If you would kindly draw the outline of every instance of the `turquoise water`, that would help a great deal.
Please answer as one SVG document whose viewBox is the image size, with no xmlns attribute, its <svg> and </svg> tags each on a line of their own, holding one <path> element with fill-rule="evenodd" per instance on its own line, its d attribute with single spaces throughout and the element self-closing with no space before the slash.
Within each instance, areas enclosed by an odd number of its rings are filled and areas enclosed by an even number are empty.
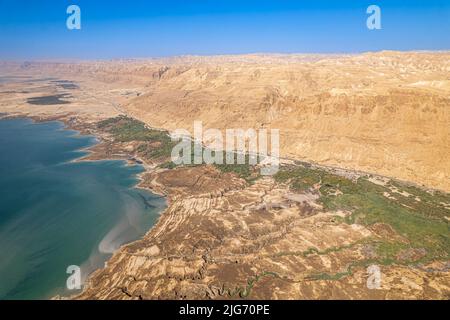
<svg viewBox="0 0 450 320">
<path fill-rule="evenodd" d="M 95 143 L 94 137 L 77 135 L 75 131 L 65 130 L 60 122 L 34 123 L 27 119 L 0 120 L 0 299 L 44 299 L 59 294 L 73 294 L 77 292 L 64 289 L 69 275 L 66 271 L 69 265 L 81 266 L 82 278 L 101 266 L 121 244 L 140 238 L 152 226 L 165 206 L 165 200 L 144 190 L 133 188 L 137 182 L 136 174 L 144 170 L 139 166 L 126 166 L 123 161 L 72 162 L 85 153 L 79 150 Z"/>
</svg>

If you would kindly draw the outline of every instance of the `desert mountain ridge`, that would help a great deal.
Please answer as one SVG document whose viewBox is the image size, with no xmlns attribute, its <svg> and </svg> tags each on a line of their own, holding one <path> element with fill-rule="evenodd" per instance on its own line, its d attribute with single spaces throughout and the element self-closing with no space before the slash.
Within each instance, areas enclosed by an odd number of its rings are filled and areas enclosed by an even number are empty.
<svg viewBox="0 0 450 320">
<path fill-rule="evenodd" d="M 430 187 L 450 191 L 450 52 L 406 52 L 385 51 L 359 54 L 263 54 L 228 56 L 189 56 L 155 59 L 133 59 L 104 61 L 58 62 L 0 62 L 1 74 L 52 76 L 76 81 L 82 91 L 96 96 L 96 91 L 108 96 L 122 111 L 155 127 L 171 130 L 182 128 L 192 131 L 194 121 L 202 120 L 204 127 L 223 129 L 230 128 L 271 128 L 280 129 L 281 156 L 350 169 L 376 173 L 418 183 Z"/>
</svg>

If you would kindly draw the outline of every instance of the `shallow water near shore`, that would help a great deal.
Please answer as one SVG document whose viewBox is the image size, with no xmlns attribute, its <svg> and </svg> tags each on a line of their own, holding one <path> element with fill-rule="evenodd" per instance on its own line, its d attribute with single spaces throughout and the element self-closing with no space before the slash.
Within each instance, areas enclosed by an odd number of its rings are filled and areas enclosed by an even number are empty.
<svg viewBox="0 0 450 320">
<path fill-rule="evenodd" d="M 86 154 L 79 150 L 95 144 L 95 137 L 78 135 L 75 131 L 65 130 L 61 122 L 34 123 L 28 119 L 9 119 L 0 121 L 0 299 L 47 299 L 57 294 L 70 295 L 78 292 L 65 290 L 66 280 L 71 275 L 65 272 L 70 265 L 80 266 L 83 280 L 91 272 L 103 266 L 105 262 L 120 245 L 138 239 L 150 229 L 165 206 L 164 199 L 145 190 L 134 188 L 137 182 L 137 175 L 144 170 L 139 166 L 128 166 L 122 161 L 71 161 Z"/>
</svg>

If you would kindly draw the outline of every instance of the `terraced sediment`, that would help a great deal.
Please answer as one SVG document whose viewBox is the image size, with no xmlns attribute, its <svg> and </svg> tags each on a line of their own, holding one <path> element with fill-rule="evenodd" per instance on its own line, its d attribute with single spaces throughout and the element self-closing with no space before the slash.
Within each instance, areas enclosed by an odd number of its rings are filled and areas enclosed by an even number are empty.
<svg viewBox="0 0 450 320">
<path fill-rule="evenodd" d="M 450 281 L 448 272 L 449 244 L 448 223 L 450 196 L 444 193 L 424 190 L 395 181 L 368 175 L 350 179 L 351 173 L 337 175 L 330 169 L 300 164 L 285 166 L 275 177 L 259 177 L 249 182 L 230 170 L 223 172 L 215 166 L 200 165 L 167 169 L 156 166 L 142 177 L 141 186 L 166 195 L 169 205 L 154 228 L 142 239 L 120 249 L 109 262 L 106 268 L 95 273 L 78 299 L 195 299 L 262 298 L 266 299 L 359 298 L 391 299 L 400 298 L 448 298 Z M 376 290 L 367 288 L 367 267 L 375 264 L 381 268 L 383 278 L 381 287 Z M 116 126 L 113 134 L 120 139 L 109 142 L 112 146 L 125 140 L 120 126 Z M 125 125 L 126 131 L 135 136 L 136 132 Z M 155 136 L 149 128 L 144 136 Z M 140 148 L 134 145 L 138 157 Z"/>
</svg>

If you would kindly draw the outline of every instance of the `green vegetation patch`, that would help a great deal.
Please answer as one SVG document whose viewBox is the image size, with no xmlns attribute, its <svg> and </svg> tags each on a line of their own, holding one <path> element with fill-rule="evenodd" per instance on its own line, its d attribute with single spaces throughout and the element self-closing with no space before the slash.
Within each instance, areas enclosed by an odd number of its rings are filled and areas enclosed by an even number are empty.
<svg viewBox="0 0 450 320">
<path fill-rule="evenodd" d="M 345 210 L 353 213 L 343 220 L 348 224 L 357 223 L 368 226 L 378 223 L 383 223 L 391 226 L 393 230 L 407 240 L 407 244 L 388 241 L 378 246 L 378 255 L 386 262 L 396 263 L 396 257 L 401 250 L 412 249 L 425 249 L 426 255 L 419 261 L 424 262 L 437 259 L 448 259 L 450 255 L 450 233 L 448 217 L 450 212 L 442 203 L 450 203 L 450 195 L 439 192 L 431 193 L 416 187 L 408 186 L 398 182 L 391 182 L 388 186 L 383 186 L 372 183 L 366 178 L 360 178 L 354 181 L 345 177 L 335 175 L 320 169 L 304 167 L 291 167 L 280 170 L 274 178 L 279 182 L 288 183 L 292 189 L 301 191 L 310 188 L 316 183 L 320 183 L 320 197 L 318 201 L 323 205 L 325 209 L 330 211 Z M 405 191 L 411 195 L 405 196 L 391 191 L 393 185 L 401 192 Z M 387 192 L 390 197 L 385 197 Z M 421 198 L 419 202 L 416 198 Z"/>
<path fill-rule="evenodd" d="M 252 182 L 256 180 L 260 177 L 260 173 L 259 169 L 255 166 L 250 164 L 250 159 L 249 154 L 245 155 L 245 159 L 244 164 L 237 164 L 236 158 L 238 154 L 234 153 L 233 156 L 235 160 L 233 164 L 215 164 L 216 167 L 221 171 L 225 173 L 231 172 L 236 174 L 241 178 L 246 180 L 248 182 Z M 226 152 L 223 151 L 223 158 L 225 163 Z"/>
<path fill-rule="evenodd" d="M 320 172 L 315 171 L 305 167 L 291 167 L 289 168 L 285 168 L 277 172 L 274 176 L 276 181 L 284 183 L 289 182 L 292 189 L 296 191 L 304 191 L 310 188 L 315 184 L 321 182 L 321 177 Z"/>
<path fill-rule="evenodd" d="M 180 141 L 172 141 L 170 137 L 166 131 L 162 131 L 149 128 L 142 122 L 126 116 L 119 116 L 117 117 L 104 120 L 98 123 L 99 128 L 113 135 L 114 139 L 121 142 L 129 142 L 136 141 L 141 143 L 137 149 L 138 154 L 144 158 L 149 159 L 158 159 L 164 161 L 158 166 L 161 168 L 172 169 L 178 166 L 169 159 L 173 149 Z M 249 156 L 246 155 L 244 164 L 229 164 L 214 164 L 221 172 L 232 172 L 251 183 L 260 176 L 258 171 L 254 165 L 249 165 Z M 203 159 L 202 163 L 198 164 L 194 164 L 194 142 L 191 142 L 190 164 L 184 166 L 193 166 L 206 164 Z M 222 158 L 225 163 L 226 153 L 222 151 L 219 152 L 223 152 Z M 237 154 L 233 153 L 234 160 L 237 158 Z M 205 150 L 203 146 L 201 148 L 202 155 Z M 212 151 L 212 156 L 215 156 L 215 151 Z"/>
<path fill-rule="evenodd" d="M 118 117 L 107 119 L 98 123 L 98 127 L 112 134 L 115 140 L 122 142 L 130 142 L 134 141 L 141 142 L 137 150 L 138 153 L 145 158 L 150 159 L 155 159 L 168 158 L 171 156 L 171 152 L 176 143 L 172 141 L 167 132 L 148 128 L 143 122 L 124 116 L 118 116 Z"/>
<path fill-rule="evenodd" d="M 172 142 L 167 132 L 153 129 L 147 128 L 143 122 L 124 116 L 118 116 L 118 117 L 105 120 L 100 122 L 98 125 L 99 128 L 104 129 L 113 134 L 116 139 L 122 142 L 139 141 L 143 141 L 152 142 L 157 141 L 165 143 Z"/>
</svg>

